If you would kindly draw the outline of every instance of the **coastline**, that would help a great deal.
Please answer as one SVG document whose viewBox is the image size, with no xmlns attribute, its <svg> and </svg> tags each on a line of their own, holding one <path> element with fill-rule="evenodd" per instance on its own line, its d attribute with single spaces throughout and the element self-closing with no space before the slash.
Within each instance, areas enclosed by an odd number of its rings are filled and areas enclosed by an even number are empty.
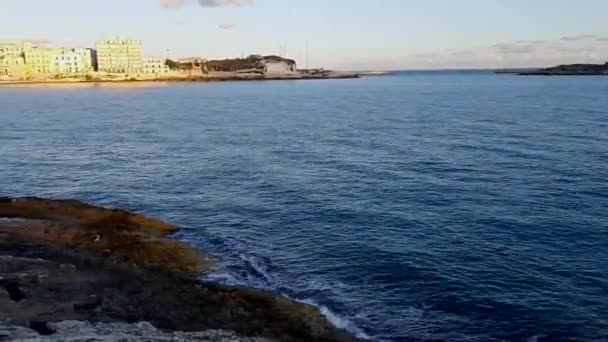
<svg viewBox="0 0 608 342">
<path fill-rule="evenodd" d="M 517 76 L 550 76 L 563 77 L 582 76 L 608 76 L 608 74 L 604 73 L 563 73 L 541 72 L 526 72 L 524 73 L 516 73 Z"/>
<path fill-rule="evenodd" d="M 352 79 L 361 78 L 362 75 L 356 73 L 338 72 L 334 72 L 329 74 L 321 75 L 253 75 L 245 74 L 241 75 L 237 74 L 226 75 L 192 76 L 175 77 L 127 79 L 98 78 L 88 79 L 80 78 L 76 79 L 38 80 L 8 80 L 4 81 L 0 80 L 0 86 L 31 85 L 75 84 L 97 84 L 106 83 L 110 84 L 149 83 L 178 83 L 201 82 L 201 83 L 212 82 L 247 81 L 276 81 L 299 80 L 320 80 L 343 79 Z"/>
<path fill-rule="evenodd" d="M 499 74 L 503 73 L 508 74 L 515 74 L 519 76 L 608 76 L 608 62 L 604 64 L 564 64 L 556 66 L 544 68 L 530 68 L 508 69 L 504 69 L 496 70 L 495 73 Z"/>
<path fill-rule="evenodd" d="M 16 339 L 25 334 L 54 337 L 63 339 L 110 330 L 116 334 L 154 332 L 160 336 L 166 332 L 172 333 L 174 338 L 181 336 L 187 340 L 214 341 L 299 341 L 350 342 L 357 339 L 336 328 L 313 306 L 294 302 L 281 296 L 247 287 L 233 287 L 199 280 L 200 276 L 212 268 L 215 261 L 190 246 L 169 237 L 179 229 L 166 222 L 122 210 L 101 208 L 74 200 L 51 200 L 32 198 L 0 198 L 0 302 L 5 309 L 0 313 L 0 338 Z"/>
</svg>

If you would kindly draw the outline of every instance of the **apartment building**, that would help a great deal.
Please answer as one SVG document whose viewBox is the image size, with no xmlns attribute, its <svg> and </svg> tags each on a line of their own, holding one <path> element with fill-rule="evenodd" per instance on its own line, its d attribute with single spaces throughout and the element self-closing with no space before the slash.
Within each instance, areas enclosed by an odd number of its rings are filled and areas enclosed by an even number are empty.
<svg viewBox="0 0 608 342">
<path fill-rule="evenodd" d="M 96 44 L 97 56 L 98 70 L 103 72 L 112 73 L 137 74 L 144 72 L 144 66 L 141 41 L 128 39 L 120 37 L 115 37 L 110 39 L 99 40 Z"/>
</svg>

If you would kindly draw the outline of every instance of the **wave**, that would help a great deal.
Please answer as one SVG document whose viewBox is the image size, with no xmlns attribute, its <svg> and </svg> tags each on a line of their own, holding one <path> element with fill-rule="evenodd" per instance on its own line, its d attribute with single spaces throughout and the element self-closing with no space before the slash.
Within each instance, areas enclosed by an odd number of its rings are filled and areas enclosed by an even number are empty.
<svg viewBox="0 0 608 342">
<path fill-rule="evenodd" d="M 336 327 L 349 333 L 360 339 L 371 340 L 370 336 L 351 319 L 332 310 L 328 304 L 321 304 L 327 292 L 332 298 L 332 302 L 336 298 L 344 298 L 347 294 L 345 290 L 349 288 L 346 284 L 338 283 L 332 283 L 319 279 L 307 279 L 303 281 L 284 281 L 279 272 L 276 271 L 271 259 L 245 252 L 247 244 L 243 241 L 231 238 L 223 239 L 205 236 L 202 231 L 196 232 L 180 232 L 175 235 L 176 239 L 184 240 L 205 251 L 216 255 L 220 261 L 213 270 L 204 276 L 203 280 L 210 281 L 232 286 L 245 286 L 260 289 L 278 294 L 297 302 L 314 306 Z"/>
<path fill-rule="evenodd" d="M 328 306 L 320 304 L 312 297 L 302 297 L 303 293 L 312 291 L 329 291 L 340 290 L 318 280 L 313 280 L 309 282 L 309 286 L 301 287 L 296 287 L 281 281 L 273 274 L 269 270 L 268 264 L 258 257 L 252 256 L 248 256 L 240 254 L 239 259 L 243 261 L 246 272 L 234 270 L 230 271 L 226 269 L 232 267 L 221 266 L 215 271 L 208 274 L 204 279 L 234 286 L 247 286 L 269 291 L 279 294 L 296 302 L 311 305 L 319 309 L 322 314 L 336 327 L 349 333 L 361 339 L 369 340 L 372 338 L 368 335 L 351 320 L 331 310 Z"/>
<path fill-rule="evenodd" d="M 356 336 L 357 338 L 367 340 L 371 340 L 371 336 L 367 335 L 363 330 L 358 327 L 350 320 L 346 318 L 335 313 L 325 306 L 318 304 L 312 300 L 301 300 L 289 298 L 297 302 L 310 305 L 317 307 L 324 316 L 336 327 L 343 330 L 348 332 Z"/>
<path fill-rule="evenodd" d="M 204 279 L 210 281 L 218 282 L 224 284 L 234 286 L 246 286 L 274 292 L 299 303 L 311 305 L 319 309 L 322 315 L 328 319 L 334 326 L 351 334 L 360 339 L 371 340 L 372 338 L 368 335 L 352 321 L 347 318 L 336 313 L 324 305 L 318 304 L 313 298 L 298 298 L 297 294 L 303 291 L 293 288 L 287 287 L 282 283 L 278 282 L 271 274 L 267 273 L 266 268 L 258 263 L 250 261 L 249 265 L 253 268 L 251 269 L 260 277 L 252 279 L 246 276 L 247 280 L 244 279 L 244 274 L 231 273 L 223 271 L 210 273 Z M 312 281 L 313 287 L 324 290 L 332 289 L 329 285 L 320 283 L 317 281 Z M 253 257 L 246 257 L 245 259 L 256 259 Z M 289 291 L 279 291 L 280 288 Z M 277 286 L 268 286 L 272 283 Z"/>
</svg>

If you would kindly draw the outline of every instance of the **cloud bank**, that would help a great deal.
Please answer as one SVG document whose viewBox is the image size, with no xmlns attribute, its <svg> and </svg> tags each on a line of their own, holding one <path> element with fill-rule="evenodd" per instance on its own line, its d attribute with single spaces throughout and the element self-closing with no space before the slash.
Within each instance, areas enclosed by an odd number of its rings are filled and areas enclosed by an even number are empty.
<svg viewBox="0 0 608 342">
<path fill-rule="evenodd" d="M 4 38 L 0 37 L 0 43 L 12 43 L 16 41 L 20 41 L 29 42 L 36 45 L 45 45 L 53 43 L 53 41 L 48 37 L 44 36 L 40 35 L 42 36 L 16 37 L 10 37 Z"/>
<path fill-rule="evenodd" d="M 51 39 L 50 39 L 46 37 L 34 37 L 26 40 L 37 45 L 44 45 L 49 44 L 52 42 Z"/>
<path fill-rule="evenodd" d="M 408 68 L 471 68 L 534 67 L 541 67 L 561 64 L 582 63 L 605 63 L 608 58 L 608 37 L 597 35 L 578 35 L 564 36 L 549 40 L 517 40 L 509 42 L 498 42 L 492 45 L 482 46 L 473 49 L 433 51 L 421 51 L 400 57 L 392 61 L 383 61 L 387 64 L 401 65 Z"/>
<path fill-rule="evenodd" d="M 579 35 L 577 36 L 565 36 L 560 39 L 562 41 L 578 41 L 591 40 L 599 38 L 601 38 L 595 35 Z"/>
</svg>

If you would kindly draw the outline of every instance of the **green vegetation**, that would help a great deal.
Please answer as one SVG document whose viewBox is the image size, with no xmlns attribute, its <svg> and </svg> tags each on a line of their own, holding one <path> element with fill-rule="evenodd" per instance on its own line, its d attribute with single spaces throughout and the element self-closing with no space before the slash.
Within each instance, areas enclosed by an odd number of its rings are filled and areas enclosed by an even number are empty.
<svg viewBox="0 0 608 342">
<path fill-rule="evenodd" d="M 254 69 L 263 69 L 264 67 L 262 60 L 254 56 L 250 56 L 244 59 L 239 58 L 235 59 L 213 60 L 207 61 L 206 65 L 209 71 L 234 72 L 239 70 Z"/>
<path fill-rule="evenodd" d="M 166 59 L 165 63 L 169 68 L 171 70 L 179 70 L 186 71 L 199 70 L 204 68 L 204 64 L 196 63 L 185 63 L 168 59 Z"/>
<path fill-rule="evenodd" d="M 275 62 L 284 62 L 288 64 L 295 65 L 296 63 L 294 60 L 272 55 L 268 56 L 255 55 L 251 55 L 246 58 L 242 58 L 218 60 L 213 60 L 207 61 L 206 66 L 209 71 L 236 72 L 246 70 L 263 72 L 266 62 L 272 61 Z"/>
<path fill-rule="evenodd" d="M 170 70 L 178 70 L 179 68 L 179 64 L 177 62 L 170 59 L 166 59 L 165 64 L 166 65 L 168 66 Z"/>
</svg>

